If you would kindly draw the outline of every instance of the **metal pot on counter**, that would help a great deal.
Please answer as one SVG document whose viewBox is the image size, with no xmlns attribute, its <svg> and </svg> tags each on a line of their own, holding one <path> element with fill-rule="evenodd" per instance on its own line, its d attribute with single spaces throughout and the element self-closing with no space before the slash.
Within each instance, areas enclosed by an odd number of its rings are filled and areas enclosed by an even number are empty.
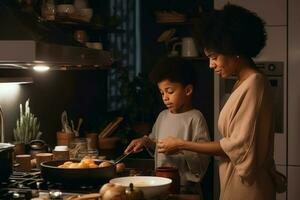
<svg viewBox="0 0 300 200">
<path fill-rule="evenodd" d="M 8 179 L 11 174 L 13 170 L 13 157 L 14 145 L 13 145 L 9 143 L 0 143 L 0 178 L 0 182 Z"/>
</svg>

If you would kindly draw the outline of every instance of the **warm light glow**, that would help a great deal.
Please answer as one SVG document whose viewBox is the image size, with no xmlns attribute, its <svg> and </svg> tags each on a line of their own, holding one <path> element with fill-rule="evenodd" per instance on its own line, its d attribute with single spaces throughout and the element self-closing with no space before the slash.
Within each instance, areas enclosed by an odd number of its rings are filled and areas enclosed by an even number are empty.
<svg viewBox="0 0 300 200">
<path fill-rule="evenodd" d="M 50 68 L 49 66 L 45 65 L 35 65 L 33 68 L 35 71 L 42 72 L 48 71 Z"/>
<path fill-rule="evenodd" d="M 2 97 L 7 99 L 9 97 L 13 97 L 15 98 L 18 94 L 20 89 L 20 85 L 19 84 L 11 83 L 0 83 L 0 97 Z M 0 98 L 1 99 L 3 98 Z"/>
</svg>

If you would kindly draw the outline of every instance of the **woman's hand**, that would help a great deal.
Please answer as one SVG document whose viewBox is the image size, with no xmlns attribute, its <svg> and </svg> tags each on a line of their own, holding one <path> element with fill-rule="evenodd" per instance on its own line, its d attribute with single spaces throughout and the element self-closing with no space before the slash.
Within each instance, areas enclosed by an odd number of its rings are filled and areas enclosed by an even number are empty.
<svg viewBox="0 0 300 200">
<path fill-rule="evenodd" d="M 124 152 L 126 154 L 130 152 L 136 153 L 142 151 L 145 144 L 145 142 L 144 138 L 140 138 L 132 140 L 130 144 L 127 147 Z"/>
<path fill-rule="evenodd" d="M 163 139 L 158 141 L 157 145 L 158 151 L 158 153 L 173 154 L 178 153 L 179 150 L 180 152 L 180 147 L 184 141 L 184 140 L 177 138 L 173 137 L 169 137 L 165 139 Z"/>
</svg>

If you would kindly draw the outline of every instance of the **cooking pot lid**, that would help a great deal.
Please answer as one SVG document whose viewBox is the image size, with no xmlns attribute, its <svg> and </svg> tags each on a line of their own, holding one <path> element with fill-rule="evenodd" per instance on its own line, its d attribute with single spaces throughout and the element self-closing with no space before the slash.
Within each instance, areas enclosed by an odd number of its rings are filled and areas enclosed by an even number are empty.
<svg viewBox="0 0 300 200">
<path fill-rule="evenodd" d="M 9 143 L 0 143 L 0 150 L 9 149 L 14 147 L 15 146 Z"/>
</svg>

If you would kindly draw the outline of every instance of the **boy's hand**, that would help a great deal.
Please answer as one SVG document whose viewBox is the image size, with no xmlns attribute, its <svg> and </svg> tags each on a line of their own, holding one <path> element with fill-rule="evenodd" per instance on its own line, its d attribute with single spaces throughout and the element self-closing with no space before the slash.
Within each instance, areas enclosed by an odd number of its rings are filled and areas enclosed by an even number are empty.
<svg viewBox="0 0 300 200">
<path fill-rule="evenodd" d="M 180 151 L 179 147 L 183 140 L 178 138 L 173 137 L 169 137 L 165 139 L 163 139 L 158 141 L 157 145 L 158 151 L 158 153 L 173 154 L 178 153 Z"/>
<path fill-rule="evenodd" d="M 127 147 L 124 152 L 126 154 L 130 152 L 137 153 L 143 150 L 144 145 L 144 141 L 143 138 L 140 138 L 132 140 L 130 144 Z"/>
</svg>

